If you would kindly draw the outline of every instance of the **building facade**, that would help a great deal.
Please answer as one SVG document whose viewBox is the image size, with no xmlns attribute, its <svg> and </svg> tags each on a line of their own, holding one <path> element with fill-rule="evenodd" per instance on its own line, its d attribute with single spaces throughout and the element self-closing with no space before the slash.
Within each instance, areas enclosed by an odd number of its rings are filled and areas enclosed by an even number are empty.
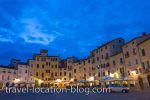
<svg viewBox="0 0 150 100">
<path fill-rule="evenodd" d="M 91 82 L 95 83 L 94 82 L 98 81 L 98 82 L 107 77 L 113 77 L 119 79 L 128 78 L 136 80 L 136 83 L 145 85 L 146 86 L 150 86 L 150 51 L 149 53 L 150 47 L 150 35 L 145 33 L 142 34 L 144 35 L 133 39 L 129 42 L 125 43 L 124 39 L 120 38 L 118 38 L 100 46 L 92 51 L 91 52 L 89 56 L 89 57 L 82 59 L 78 60 L 74 57 L 70 57 L 66 59 L 62 59 L 58 56 L 49 56 L 48 54 L 48 50 L 42 49 L 39 54 L 34 54 L 33 59 L 29 59 L 27 63 L 21 63 L 20 60 L 12 59 L 11 64 L 8 66 L 13 66 L 13 68 L 4 67 L 0 67 L 0 82 L 6 84 L 7 82 L 12 83 L 14 82 L 12 81 L 19 81 L 23 83 L 33 83 L 37 86 L 51 86 L 61 84 L 59 83 L 67 84 L 67 85 L 74 82 Z M 15 79 L 20 79 L 18 80 Z"/>
<path fill-rule="evenodd" d="M 0 69 L 0 86 L 1 88 L 7 86 L 15 86 L 17 75 L 17 69 L 16 69 L 12 67 L 6 66 L 2 66 L 1 64 Z"/>
</svg>

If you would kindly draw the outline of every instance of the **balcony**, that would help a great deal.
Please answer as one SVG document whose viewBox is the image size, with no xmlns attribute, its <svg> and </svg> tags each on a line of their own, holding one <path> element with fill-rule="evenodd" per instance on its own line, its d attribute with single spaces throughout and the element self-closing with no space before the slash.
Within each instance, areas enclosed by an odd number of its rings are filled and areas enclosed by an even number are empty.
<svg viewBox="0 0 150 100">
<path fill-rule="evenodd" d="M 149 73 L 150 71 L 150 69 L 148 67 L 147 69 L 143 69 L 143 73 Z"/>
</svg>

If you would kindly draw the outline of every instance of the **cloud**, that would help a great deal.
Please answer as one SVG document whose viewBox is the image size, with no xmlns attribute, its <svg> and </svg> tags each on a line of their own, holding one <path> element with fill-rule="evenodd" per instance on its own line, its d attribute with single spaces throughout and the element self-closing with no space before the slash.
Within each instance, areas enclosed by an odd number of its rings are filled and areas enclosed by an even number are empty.
<svg viewBox="0 0 150 100">
<path fill-rule="evenodd" d="M 9 42 L 13 43 L 14 41 L 12 37 L 15 35 L 12 31 L 5 28 L 2 28 L 1 26 L 0 31 L 1 35 L 0 36 L 0 41 L 3 42 Z"/>
<path fill-rule="evenodd" d="M 39 44 L 48 45 L 55 40 L 56 37 L 52 34 L 36 33 L 31 33 L 29 34 L 25 33 L 22 35 L 21 36 L 24 40 L 25 42 L 30 43 L 35 43 Z"/>
<path fill-rule="evenodd" d="M 13 43 L 14 41 L 10 38 L 6 38 L 1 35 L 0 36 L 0 41 L 3 42 L 9 42 Z"/>
<path fill-rule="evenodd" d="M 48 45 L 52 42 L 54 41 L 57 36 L 51 33 L 47 33 L 47 30 L 43 28 L 41 24 L 40 25 L 37 19 L 33 19 L 31 18 L 29 19 L 24 20 L 26 19 L 24 19 L 22 23 L 24 24 L 24 32 L 20 34 L 20 37 L 27 43 L 35 43 L 44 45 Z"/>
</svg>

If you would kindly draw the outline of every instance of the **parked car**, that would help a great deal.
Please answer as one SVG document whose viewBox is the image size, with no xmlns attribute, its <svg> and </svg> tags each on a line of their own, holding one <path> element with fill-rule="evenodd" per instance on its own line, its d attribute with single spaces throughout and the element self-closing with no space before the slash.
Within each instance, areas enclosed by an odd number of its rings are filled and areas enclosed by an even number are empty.
<svg viewBox="0 0 150 100">
<path fill-rule="evenodd" d="M 130 90 L 130 88 L 121 84 L 112 84 L 108 85 L 108 87 L 109 88 L 111 92 L 117 92 L 128 93 Z"/>
</svg>

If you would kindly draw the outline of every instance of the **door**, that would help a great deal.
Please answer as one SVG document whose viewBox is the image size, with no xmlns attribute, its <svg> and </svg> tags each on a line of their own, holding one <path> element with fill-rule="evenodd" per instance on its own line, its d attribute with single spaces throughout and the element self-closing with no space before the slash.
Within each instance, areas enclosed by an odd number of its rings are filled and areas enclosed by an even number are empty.
<svg viewBox="0 0 150 100">
<path fill-rule="evenodd" d="M 148 75 L 147 77 L 149 88 L 150 86 L 150 75 Z"/>
</svg>

